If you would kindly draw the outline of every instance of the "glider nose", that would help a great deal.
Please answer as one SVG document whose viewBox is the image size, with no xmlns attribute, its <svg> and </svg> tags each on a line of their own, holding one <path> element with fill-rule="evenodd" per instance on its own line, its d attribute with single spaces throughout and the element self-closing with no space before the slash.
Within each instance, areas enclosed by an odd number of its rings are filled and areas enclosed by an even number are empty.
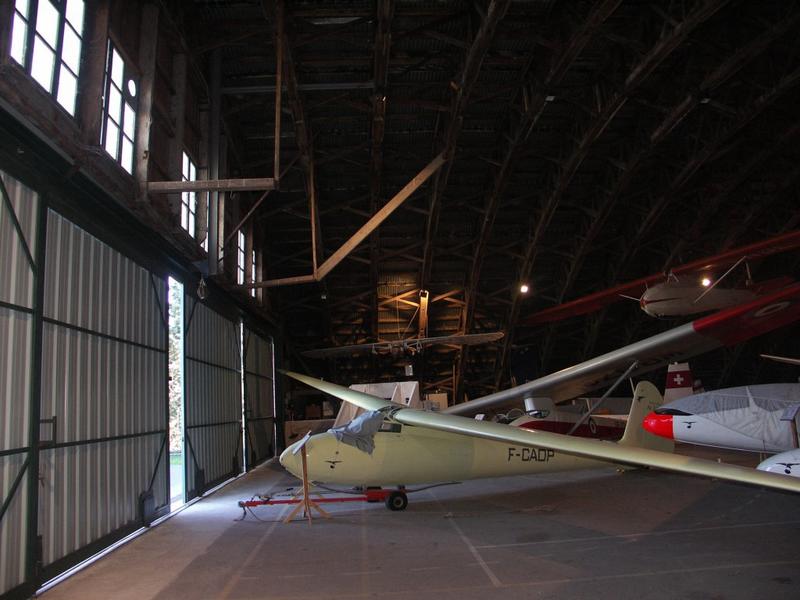
<svg viewBox="0 0 800 600">
<path fill-rule="evenodd" d="M 645 418 L 643 422 L 643 428 L 647 431 L 658 436 L 669 439 L 674 439 L 673 428 L 673 416 L 651 412 Z"/>
<path fill-rule="evenodd" d="M 298 449 L 300 442 L 295 442 L 295 443 L 287 447 L 282 453 L 279 458 L 280 464 L 288 471 L 297 477 L 302 478 L 302 472 L 301 457 Z M 302 440 L 300 441 L 304 442 L 307 440 Z"/>
</svg>

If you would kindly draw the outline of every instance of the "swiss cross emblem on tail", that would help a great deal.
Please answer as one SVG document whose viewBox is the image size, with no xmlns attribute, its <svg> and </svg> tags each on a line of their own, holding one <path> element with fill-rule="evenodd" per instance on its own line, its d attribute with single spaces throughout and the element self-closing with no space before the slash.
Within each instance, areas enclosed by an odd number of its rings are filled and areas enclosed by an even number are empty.
<svg viewBox="0 0 800 600">
<path fill-rule="evenodd" d="M 666 379 L 664 396 L 665 402 L 670 402 L 682 397 L 694 394 L 694 379 L 688 363 L 672 363 L 669 365 Z"/>
</svg>

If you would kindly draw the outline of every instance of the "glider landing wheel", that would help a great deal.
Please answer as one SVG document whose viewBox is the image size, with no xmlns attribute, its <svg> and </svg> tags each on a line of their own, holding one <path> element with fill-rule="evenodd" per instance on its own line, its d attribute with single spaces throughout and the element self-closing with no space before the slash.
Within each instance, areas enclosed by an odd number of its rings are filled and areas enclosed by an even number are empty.
<svg viewBox="0 0 800 600">
<path fill-rule="evenodd" d="M 405 509 L 408 504 L 408 500 L 406 494 L 400 491 L 394 491 L 386 498 L 385 503 L 387 508 L 392 511 L 401 511 Z"/>
</svg>

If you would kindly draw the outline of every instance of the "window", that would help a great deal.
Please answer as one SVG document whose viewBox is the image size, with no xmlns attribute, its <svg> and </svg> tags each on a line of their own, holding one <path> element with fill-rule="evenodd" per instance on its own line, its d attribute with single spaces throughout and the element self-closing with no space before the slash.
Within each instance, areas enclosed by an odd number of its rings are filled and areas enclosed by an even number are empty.
<svg viewBox="0 0 800 600">
<path fill-rule="evenodd" d="M 196 237 L 197 233 L 196 221 L 197 203 L 196 192 L 183 192 L 181 195 L 181 225 L 192 237 Z M 182 181 L 196 181 L 196 167 L 185 151 L 182 155 Z"/>
<path fill-rule="evenodd" d="M 256 253 L 254 249 L 252 252 L 251 275 L 251 280 L 254 284 L 257 280 L 256 275 Z M 256 288 L 251 288 L 250 293 L 251 297 L 256 298 Z"/>
<path fill-rule="evenodd" d="M 245 234 L 240 230 L 237 235 L 237 283 L 242 286 L 245 282 Z"/>
<path fill-rule="evenodd" d="M 80 65 L 84 11 L 84 0 L 15 0 L 10 56 L 19 64 L 46 90 L 55 97 L 57 101 L 70 115 L 74 116 Z"/>
<path fill-rule="evenodd" d="M 132 75 L 131 69 L 127 66 L 111 40 L 109 40 L 106 67 L 106 71 L 104 87 L 102 143 L 107 153 L 123 167 L 129 174 L 133 173 L 134 140 L 136 123 L 136 104 L 137 84 Z"/>
</svg>

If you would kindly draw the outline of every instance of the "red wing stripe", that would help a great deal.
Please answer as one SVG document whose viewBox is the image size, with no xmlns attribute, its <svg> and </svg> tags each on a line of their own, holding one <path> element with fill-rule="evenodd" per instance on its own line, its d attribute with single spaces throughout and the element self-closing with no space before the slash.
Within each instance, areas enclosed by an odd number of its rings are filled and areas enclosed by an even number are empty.
<svg viewBox="0 0 800 600">
<path fill-rule="evenodd" d="M 730 308 L 692 322 L 694 330 L 698 333 L 717 340 L 726 345 L 732 345 L 792 323 L 800 319 L 800 283 L 739 306 Z"/>
</svg>

